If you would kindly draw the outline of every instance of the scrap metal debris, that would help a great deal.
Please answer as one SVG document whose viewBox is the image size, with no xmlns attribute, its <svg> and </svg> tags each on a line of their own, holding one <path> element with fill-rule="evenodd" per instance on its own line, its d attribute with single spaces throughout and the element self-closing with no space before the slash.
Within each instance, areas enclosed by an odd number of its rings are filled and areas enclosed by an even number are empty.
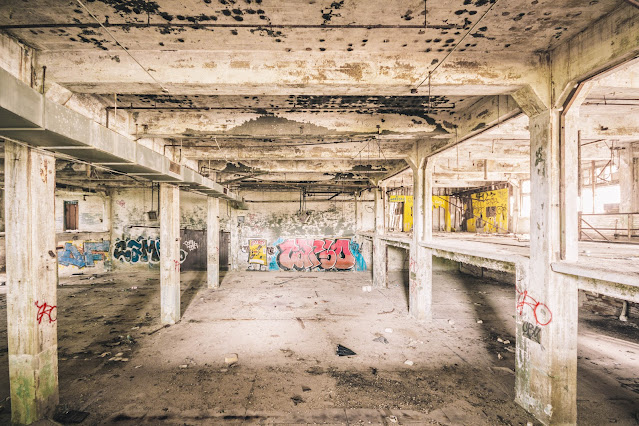
<svg viewBox="0 0 639 426">
<path fill-rule="evenodd" d="M 356 355 L 356 353 L 350 349 L 341 345 L 342 344 L 338 344 L 337 347 L 336 354 L 339 356 L 352 356 Z"/>
</svg>

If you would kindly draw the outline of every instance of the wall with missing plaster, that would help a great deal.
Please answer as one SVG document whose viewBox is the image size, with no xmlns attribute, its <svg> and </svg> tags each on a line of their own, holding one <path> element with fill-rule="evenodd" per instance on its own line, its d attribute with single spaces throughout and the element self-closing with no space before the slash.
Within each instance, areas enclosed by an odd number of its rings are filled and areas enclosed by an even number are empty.
<svg viewBox="0 0 639 426">
<path fill-rule="evenodd" d="M 242 194 L 248 201 L 249 211 L 234 211 L 230 225 L 232 229 L 232 268 L 236 270 L 307 271 L 347 271 L 366 270 L 368 264 L 362 252 L 362 240 L 356 236 L 355 207 L 354 197 L 350 196 L 333 201 L 321 201 L 307 200 L 305 204 L 299 202 L 299 193 L 252 193 Z M 368 200 L 358 203 L 358 218 L 364 218 L 362 229 L 372 229 L 370 214 L 362 205 L 373 204 Z"/>
<path fill-rule="evenodd" d="M 118 190 L 113 191 L 111 207 L 113 216 L 113 228 L 111 234 L 112 243 L 111 252 L 114 268 L 138 267 L 155 269 L 159 267 L 161 244 L 159 236 L 160 232 L 160 216 L 158 198 L 158 187 L 150 188 Z M 180 260 L 183 269 L 206 269 L 206 248 L 207 204 L 206 196 L 180 191 L 180 226 L 181 243 Z"/>
</svg>

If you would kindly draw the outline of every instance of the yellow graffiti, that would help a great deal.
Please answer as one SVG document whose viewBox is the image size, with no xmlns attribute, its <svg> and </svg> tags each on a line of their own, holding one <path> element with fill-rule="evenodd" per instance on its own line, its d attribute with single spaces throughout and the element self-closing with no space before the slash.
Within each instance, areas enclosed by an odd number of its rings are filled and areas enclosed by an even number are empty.
<svg viewBox="0 0 639 426">
<path fill-rule="evenodd" d="M 266 246 L 266 240 L 262 239 L 250 239 L 249 242 L 249 264 L 267 265 Z"/>
<path fill-rule="evenodd" d="M 470 232 L 476 232 L 483 229 L 484 233 L 492 233 L 507 232 L 508 226 L 508 214 L 509 192 L 509 188 L 499 189 L 499 190 L 480 192 L 472 195 L 473 218 L 468 219 L 467 224 L 467 230 Z"/>
<path fill-rule="evenodd" d="M 432 204 L 433 210 L 439 208 L 443 209 L 445 224 L 445 232 L 451 232 L 451 218 L 450 209 L 449 196 L 442 196 L 434 195 L 432 198 Z"/>
</svg>

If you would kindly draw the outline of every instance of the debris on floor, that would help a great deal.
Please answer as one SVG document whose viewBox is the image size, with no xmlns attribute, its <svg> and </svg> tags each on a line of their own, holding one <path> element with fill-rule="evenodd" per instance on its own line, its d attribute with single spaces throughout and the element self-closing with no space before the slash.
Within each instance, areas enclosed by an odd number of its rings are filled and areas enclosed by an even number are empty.
<svg viewBox="0 0 639 426">
<path fill-rule="evenodd" d="M 342 344 L 338 344 L 336 354 L 339 356 L 352 356 L 356 355 L 356 353 L 350 349 L 341 345 Z"/>
<path fill-rule="evenodd" d="M 65 409 L 65 410 L 56 411 L 53 417 L 54 421 L 64 424 L 77 424 L 81 423 L 88 417 L 89 413 L 82 411 Z"/>
<path fill-rule="evenodd" d="M 407 360 L 403 363 L 406 365 L 410 366 L 414 365 L 414 362 L 410 360 Z"/>
<path fill-rule="evenodd" d="M 388 344 L 389 342 L 384 336 L 380 336 L 372 340 L 375 342 L 380 342 L 378 343 Z"/>
<path fill-rule="evenodd" d="M 238 355 L 234 353 L 229 354 L 225 355 L 225 363 L 229 365 L 230 365 L 234 364 L 238 362 Z"/>
<path fill-rule="evenodd" d="M 299 405 L 297 404 L 303 403 L 305 402 L 303 398 L 302 397 L 298 395 L 294 395 L 291 399 L 293 401 L 294 405 Z"/>
</svg>

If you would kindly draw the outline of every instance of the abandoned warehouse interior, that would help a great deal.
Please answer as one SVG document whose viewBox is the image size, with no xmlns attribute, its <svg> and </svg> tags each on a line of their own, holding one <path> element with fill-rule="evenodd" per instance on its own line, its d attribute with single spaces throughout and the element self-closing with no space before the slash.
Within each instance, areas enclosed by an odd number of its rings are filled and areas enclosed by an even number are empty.
<svg viewBox="0 0 639 426">
<path fill-rule="evenodd" d="M 0 265 L 4 270 L 0 311 L 0 423 L 165 424 L 639 424 L 639 3 L 635 0 L 474 0 L 434 1 L 150 0 L 14 0 L 0 3 L 0 138 L 2 157 L 0 203 Z"/>
</svg>

